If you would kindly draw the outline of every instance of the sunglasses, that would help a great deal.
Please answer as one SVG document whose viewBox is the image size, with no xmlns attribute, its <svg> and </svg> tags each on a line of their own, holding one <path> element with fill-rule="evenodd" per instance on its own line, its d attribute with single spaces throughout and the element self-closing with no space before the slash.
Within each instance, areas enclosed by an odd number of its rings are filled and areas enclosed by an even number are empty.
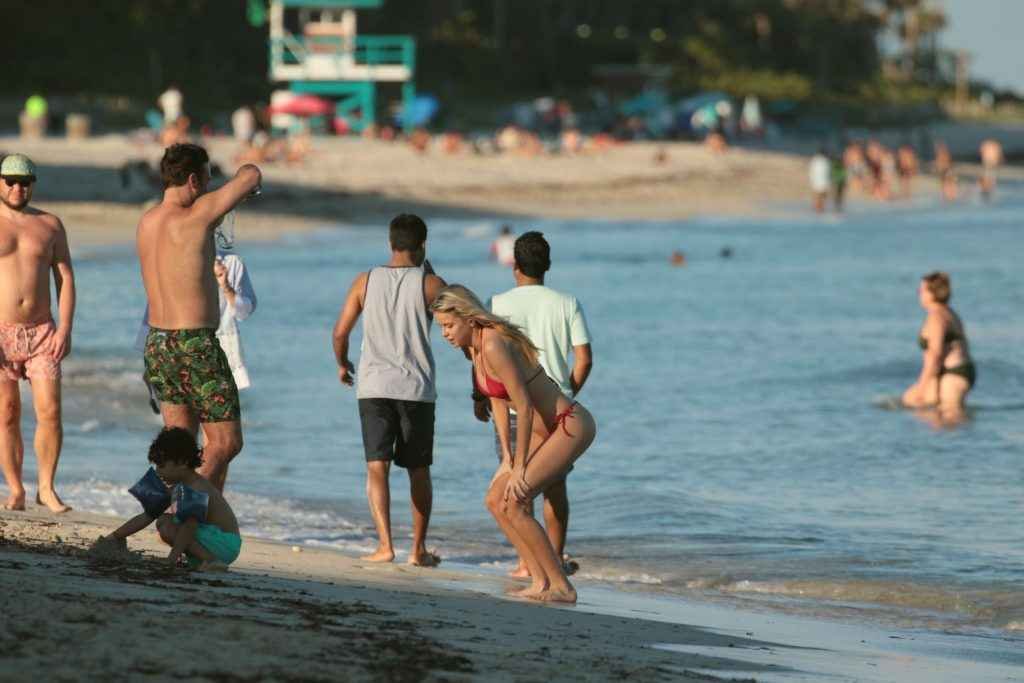
<svg viewBox="0 0 1024 683">
<path fill-rule="evenodd" d="M 23 188 L 26 188 L 32 185 L 37 179 L 33 176 L 29 176 L 27 177 L 5 177 L 4 181 L 8 187 L 13 187 L 17 185 Z"/>
</svg>

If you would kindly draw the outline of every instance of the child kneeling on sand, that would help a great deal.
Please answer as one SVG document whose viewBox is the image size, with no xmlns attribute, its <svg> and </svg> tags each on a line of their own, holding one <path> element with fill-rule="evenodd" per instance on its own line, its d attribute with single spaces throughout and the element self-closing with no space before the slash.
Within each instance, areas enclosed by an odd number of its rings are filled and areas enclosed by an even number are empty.
<svg viewBox="0 0 1024 683">
<path fill-rule="evenodd" d="M 100 538 L 97 545 L 115 544 L 122 549 L 126 548 L 126 538 L 156 522 L 160 538 L 172 547 L 167 560 L 173 565 L 178 564 L 184 552 L 190 566 L 205 570 L 223 570 L 239 556 L 241 540 L 235 515 L 219 490 L 195 471 L 202 463 L 201 452 L 192 433 L 182 428 L 164 428 L 151 444 L 148 457 L 153 466 L 130 491 L 142 504 L 144 512 L 129 520 L 109 535 Z M 175 505 L 174 515 L 165 513 L 173 501 Z"/>
</svg>

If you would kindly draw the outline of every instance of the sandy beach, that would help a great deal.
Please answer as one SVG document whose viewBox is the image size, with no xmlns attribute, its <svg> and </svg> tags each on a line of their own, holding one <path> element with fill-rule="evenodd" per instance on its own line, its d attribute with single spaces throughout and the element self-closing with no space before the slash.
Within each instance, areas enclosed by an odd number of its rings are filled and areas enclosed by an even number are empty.
<svg viewBox="0 0 1024 683">
<path fill-rule="evenodd" d="M 777 212 L 808 201 L 806 158 L 797 155 L 737 149 L 715 155 L 698 143 L 630 143 L 586 155 L 548 157 L 446 155 L 436 151 L 420 154 L 404 144 L 341 138 L 317 139 L 308 157 L 300 164 L 263 164 L 264 196 L 239 210 L 239 235 L 248 240 L 272 239 L 288 232 L 308 230 L 332 224 L 382 224 L 399 211 L 411 211 L 429 218 L 497 217 L 520 221 L 535 217 L 649 220 L 681 220 L 698 214 L 747 215 Z M 154 194 L 137 186 L 123 187 L 118 170 L 127 162 L 143 160 L 155 166 L 163 150 L 155 144 L 137 144 L 127 135 L 110 135 L 79 141 L 0 138 L 0 150 L 27 153 L 41 168 L 34 203 L 63 217 L 74 245 L 130 243 L 143 206 Z M 205 140 L 213 161 L 230 174 L 235 167 L 236 144 L 226 137 Z M 665 161 L 654 162 L 660 152 Z"/>
<path fill-rule="evenodd" d="M 372 565 L 332 552 L 247 540 L 237 566 L 228 574 L 190 573 L 169 568 L 160 558 L 167 556 L 149 530 L 131 538 L 132 556 L 120 559 L 90 557 L 86 549 L 93 538 L 110 529 L 116 520 L 77 512 L 61 517 L 33 512 L 0 514 L 0 590 L 5 597 L 5 616 L 0 637 L 5 654 L 0 679 L 9 680 L 12 672 L 59 681 L 91 679 L 117 674 L 156 680 L 399 680 L 559 680 L 614 679 L 657 680 L 680 676 L 716 680 L 686 671 L 688 667 L 736 669 L 737 664 L 650 648 L 653 642 L 756 648 L 764 643 L 680 625 L 595 614 L 572 608 L 553 608 L 481 594 L 464 575 L 444 569 L 428 570 L 401 565 Z"/>
<path fill-rule="evenodd" d="M 147 529 L 129 540 L 130 556 L 116 558 L 91 556 L 87 548 L 98 535 L 112 529 L 117 519 L 76 512 L 57 517 L 31 506 L 27 513 L 0 512 L 0 584 L 5 617 L 0 624 L 0 680 L 78 681 L 114 677 L 136 680 L 266 681 L 671 680 L 868 680 L 872 681 L 1017 680 L 1022 662 L 992 662 L 965 642 L 959 652 L 941 651 L 922 633 L 902 633 L 691 604 L 680 614 L 660 609 L 658 600 L 601 600 L 602 590 L 581 584 L 581 604 L 572 608 L 538 605 L 501 596 L 512 581 L 451 569 L 423 569 L 400 565 L 374 565 L 331 551 L 246 540 L 239 560 L 228 573 L 200 573 L 168 568 L 156 535 Z"/>
</svg>

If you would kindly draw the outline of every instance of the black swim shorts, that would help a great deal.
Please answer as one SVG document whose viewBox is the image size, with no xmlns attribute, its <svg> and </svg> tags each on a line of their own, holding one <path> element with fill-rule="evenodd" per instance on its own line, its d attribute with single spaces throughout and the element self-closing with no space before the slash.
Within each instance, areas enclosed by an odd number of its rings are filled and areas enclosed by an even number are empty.
<svg viewBox="0 0 1024 683">
<path fill-rule="evenodd" d="M 433 462 L 432 456 L 434 435 L 435 407 L 433 402 L 408 401 L 379 398 L 370 398 L 358 400 L 366 461 L 392 460 L 400 467 L 411 469 L 430 466 Z"/>
</svg>

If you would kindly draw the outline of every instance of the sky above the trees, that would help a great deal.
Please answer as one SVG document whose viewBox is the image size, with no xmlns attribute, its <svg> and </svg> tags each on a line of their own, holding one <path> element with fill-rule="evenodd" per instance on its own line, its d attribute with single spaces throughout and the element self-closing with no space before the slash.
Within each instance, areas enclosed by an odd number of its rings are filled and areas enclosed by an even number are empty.
<svg viewBox="0 0 1024 683">
<path fill-rule="evenodd" d="M 973 77 L 989 80 L 998 87 L 1015 89 L 1019 94 L 1024 95 L 1024 6 L 1024 0 L 944 0 L 941 4 L 946 9 L 948 25 L 940 37 L 941 45 L 948 49 L 964 49 L 972 55 L 970 71 Z"/>
</svg>

